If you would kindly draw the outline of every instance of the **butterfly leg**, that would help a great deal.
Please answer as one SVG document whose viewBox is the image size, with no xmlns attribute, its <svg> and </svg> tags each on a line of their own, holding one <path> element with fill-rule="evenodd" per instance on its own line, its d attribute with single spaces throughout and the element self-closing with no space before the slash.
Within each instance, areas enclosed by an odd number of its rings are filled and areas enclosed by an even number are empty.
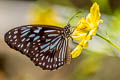
<svg viewBox="0 0 120 80">
<path fill-rule="evenodd" d="M 78 43 L 74 41 L 72 37 L 70 36 L 71 39 L 73 43 L 78 45 Z"/>
</svg>

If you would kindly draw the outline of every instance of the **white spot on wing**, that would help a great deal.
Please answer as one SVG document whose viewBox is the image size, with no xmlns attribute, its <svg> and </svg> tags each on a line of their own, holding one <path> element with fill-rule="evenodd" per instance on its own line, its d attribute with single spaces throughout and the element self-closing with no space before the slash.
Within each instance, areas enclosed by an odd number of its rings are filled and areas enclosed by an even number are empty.
<svg viewBox="0 0 120 80">
<path fill-rule="evenodd" d="M 37 50 L 39 48 L 37 47 L 34 49 Z"/>
<path fill-rule="evenodd" d="M 21 30 L 23 30 L 27 29 L 27 27 L 22 27 Z"/>
<path fill-rule="evenodd" d="M 24 37 L 22 40 L 22 43 L 25 39 Z"/>
<path fill-rule="evenodd" d="M 32 34 L 28 37 L 34 37 L 35 35 L 36 34 Z"/>
<path fill-rule="evenodd" d="M 29 50 L 27 50 L 26 52 L 27 54 Z"/>
<path fill-rule="evenodd" d="M 37 40 L 37 42 L 40 42 L 40 40 Z"/>
<path fill-rule="evenodd" d="M 52 68 L 51 64 L 50 67 L 51 68 Z"/>
<path fill-rule="evenodd" d="M 10 41 L 12 42 L 12 38 Z"/>
<path fill-rule="evenodd" d="M 35 33 L 39 33 L 42 28 L 43 27 L 36 27 L 38 28 L 34 30 Z"/>
<path fill-rule="evenodd" d="M 7 33 L 10 34 L 11 34 L 11 32 Z"/>
<path fill-rule="evenodd" d="M 29 25 L 28 25 L 27 27 L 33 27 Z"/>
<path fill-rule="evenodd" d="M 37 57 L 38 57 L 39 54 L 34 55 Z"/>
<path fill-rule="evenodd" d="M 46 39 L 45 43 L 46 42 L 48 42 L 52 39 Z"/>
<path fill-rule="evenodd" d="M 22 49 L 23 45 L 23 43 L 21 46 Z"/>
<path fill-rule="evenodd" d="M 61 61 L 59 57 L 59 63 Z"/>
<path fill-rule="evenodd" d="M 30 46 L 30 42 L 29 43 L 28 41 L 27 46 Z"/>
<path fill-rule="evenodd" d="M 41 51 L 46 52 L 48 49 L 49 51 L 49 46 Z"/>
<path fill-rule="evenodd" d="M 45 56 L 42 56 L 41 60 L 43 60 Z"/>
<path fill-rule="evenodd" d="M 41 49 L 42 49 L 50 45 L 50 43 L 46 43 L 48 44 L 45 44 L 41 46 L 40 45 Z"/>
<path fill-rule="evenodd" d="M 33 51 L 30 52 L 33 53 Z"/>
<path fill-rule="evenodd" d="M 51 58 L 51 64 L 53 62 L 53 58 Z"/>
<path fill-rule="evenodd" d="M 39 62 L 39 66 L 40 65 L 43 63 Z"/>
<path fill-rule="evenodd" d="M 11 38 L 11 36 L 10 34 L 8 38 Z"/>
<path fill-rule="evenodd" d="M 60 66 L 61 64 L 62 63 L 57 64 Z"/>
<path fill-rule="evenodd" d="M 54 63 L 53 66 L 54 67 L 56 67 Z"/>
<path fill-rule="evenodd" d="M 26 50 L 27 49 L 24 49 L 24 53 Z"/>
<path fill-rule="evenodd" d="M 36 36 L 33 41 L 34 41 L 40 38 L 40 36 Z"/>
<path fill-rule="evenodd" d="M 35 60 L 38 61 L 38 58 Z"/>
<path fill-rule="evenodd" d="M 13 39 L 17 38 L 16 34 L 13 38 L 15 38 Z"/>
<path fill-rule="evenodd" d="M 57 30 L 45 30 L 44 32 L 46 33 L 47 32 L 55 32 Z"/>
<path fill-rule="evenodd" d="M 25 41 L 29 41 L 31 39 L 29 38 Z"/>
<path fill-rule="evenodd" d="M 45 37 L 46 36 L 42 36 L 43 40 Z"/>
<path fill-rule="evenodd" d="M 50 56 L 48 59 L 48 62 L 50 62 Z"/>
<path fill-rule="evenodd" d="M 26 35 L 30 32 L 25 32 L 25 33 L 20 36 L 22 37 L 26 36 Z"/>
<path fill-rule="evenodd" d="M 65 51 L 65 47 L 64 49 L 65 45 L 66 47 L 65 42 L 66 44 L 65 40 L 63 44 L 64 47 L 63 47 L 62 52 L 61 50 L 62 56 L 62 60 L 64 57 Z"/>
<path fill-rule="evenodd" d="M 48 56 L 46 56 L 46 59 L 48 59 Z"/>
<path fill-rule="evenodd" d="M 60 63 L 63 64 L 63 62 Z"/>
<path fill-rule="evenodd" d="M 57 58 L 54 58 L 56 62 L 57 62 Z"/>
<path fill-rule="evenodd" d="M 18 39 L 15 39 L 15 43 L 17 40 Z"/>
<path fill-rule="evenodd" d="M 47 64 L 46 68 L 50 67 L 48 66 Z"/>
<path fill-rule="evenodd" d="M 20 44 L 17 46 L 20 47 Z"/>
<path fill-rule="evenodd" d="M 32 59 L 35 60 L 35 58 Z"/>
<path fill-rule="evenodd" d="M 19 31 L 15 31 L 14 34 L 17 34 L 18 32 Z"/>
<path fill-rule="evenodd" d="M 43 54 L 40 54 L 41 57 Z"/>
<path fill-rule="evenodd" d="M 25 29 L 25 30 L 20 33 L 24 33 L 30 30 L 31 29 Z"/>
<path fill-rule="evenodd" d="M 58 34 L 49 34 L 48 37 L 54 37 L 58 36 Z"/>
<path fill-rule="evenodd" d="M 59 65 L 56 64 L 55 66 L 57 67 Z"/>
<path fill-rule="evenodd" d="M 45 66 L 45 62 L 43 62 L 43 66 Z"/>
</svg>

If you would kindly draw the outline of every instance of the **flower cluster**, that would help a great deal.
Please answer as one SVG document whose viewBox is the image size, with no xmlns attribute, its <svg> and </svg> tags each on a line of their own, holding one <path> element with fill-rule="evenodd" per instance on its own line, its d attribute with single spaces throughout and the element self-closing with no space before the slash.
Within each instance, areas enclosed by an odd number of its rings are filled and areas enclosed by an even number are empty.
<svg viewBox="0 0 120 80">
<path fill-rule="evenodd" d="M 47 7 L 43 8 L 42 6 L 42 8 L 39 6 L 35 6 L 34 8 L 33 6 L 33 10 L 32 8 L 29 13 L 29 18 L 31 19 L 28 19 L 30 24 L 40 24 L 53 25 L 60 25 L 60 17 L 56 10 L 51 7 Z"/>
<path fill-rule="evenodd" d="M 77 46 L 72 52 L 71 55 L 72 53 L 72 58 L 75 58 L 79 56 L 82 50 L 82 49 L 86 49 L 88 46 L 88 41 L 91 40 L 93 35 L 96 35 L 96 33 L 98 29 L 99 24 L 103 22 L 104 21 L 100 20 L 100 12 L 98 4 L 95 2 L 90 9 L 90 12 L 86 18 L 82 17 L 79 22 L 74 31 L 72 35 L 72 38 L 75 40 L 79 40 L 80 41 Z"/>
</svg>

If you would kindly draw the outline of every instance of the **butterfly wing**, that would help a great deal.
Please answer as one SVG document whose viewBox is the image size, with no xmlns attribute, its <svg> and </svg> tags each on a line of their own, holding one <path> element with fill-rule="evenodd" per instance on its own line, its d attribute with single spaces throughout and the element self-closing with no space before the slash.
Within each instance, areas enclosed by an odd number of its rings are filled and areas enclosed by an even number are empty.
<svg viewBox="0 0 120 80">
<path fill-rule="evenodd" d="M 47 70 L 53 70 L 59 68 L 59 67 L 64 65 L 66 58 L 67 48 L 68 42 L 66 38 L 64 36 L 63 28 L 58 27 L 54 26 L 42 25 L 24 25 L 26 26 L 21 26 L 13 29 L 9 31 L 5 34 L 5 42 L 12 48 L 16 50 L 21 52 L 23 54 L 28 56 L 35 64 L 36 65 L 41 67 L 42 69 Z"/>
</svg>

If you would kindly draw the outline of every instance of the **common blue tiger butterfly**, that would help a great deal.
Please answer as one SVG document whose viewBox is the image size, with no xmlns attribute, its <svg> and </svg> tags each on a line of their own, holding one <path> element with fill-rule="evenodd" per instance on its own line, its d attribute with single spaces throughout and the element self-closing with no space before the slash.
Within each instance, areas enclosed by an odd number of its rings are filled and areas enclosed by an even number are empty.
<svg viewBox="0 0 120 80">
<path fill-rule="evenodd" d="M 13 49 L 14 49 L 29 57 L 35 64 L 36 66 L 40 66 L 43 70 L 53 70 L 57 69 L 62 66 L 66 63 L 70 63 L 71 58 L 71 54 L 70 54 L 68 42 L 70 37 L 71 32 L 70 29 L 70 23 L 63 28 L 57 27 L 58 26 L 44 25 L 26 25 L 14 28 L 7 32 L 4 37 L 5 41 L 8 45 L 10 47 Z"/>
</svg>

